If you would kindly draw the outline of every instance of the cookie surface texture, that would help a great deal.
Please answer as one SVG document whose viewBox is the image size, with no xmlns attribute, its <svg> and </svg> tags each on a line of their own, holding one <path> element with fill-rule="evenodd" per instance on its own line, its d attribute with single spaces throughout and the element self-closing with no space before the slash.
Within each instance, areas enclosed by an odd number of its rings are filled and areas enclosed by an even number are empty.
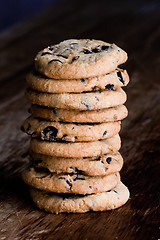
<svg viewBox="0 0 160 240">
<path fill-rule="evenodd" d="M 120 181 L 120 175 L 118 172 L 109 175 L 92 177 L 79 174 L 56 174 L 44 171 L 45 170 L 39 170 L 37 171 L 33 168 L 28 169 L 30 170 L 25 170 L 22 175 L 23 179 L 29 186 L 43 190 L 52 192 L 65 193 L 87 194 L 102 192 L 107 191 L 115 187 Z"/>
<path fill-rule="evenodd" d="M 46 121 L 31 117 L 29 117 L 24 121 L 23 128 L 25 132 L 33 137 L 37 137 L 42 139 L 43 140 L 52 141 L 50 142 L 60 140 L 68 142 L 87 141 L 97 141 L 95 140 L 110 138 L 119 133 L 120 129 L 120 121 L 97 124 L 80 124 L 53 122 Z"/>
<path fill-rule="evenodd" d="M 116 88 L 122 87 L 127 85 L 129 81 L 129 77 L 126 70 L 119 69 L 115 69 L 117 70 L 113 72 L 102 76 L 98 76 L 93 78 L 88 78 L 64 80 L 58 79 L 60 80 L 54 79 L 50 79 L 37 73 L 30 73 L 27 77 L 27 83 L 29 87 L 35 90 L 40 92 L 57 93 L 65 93 L 74 92 L 79 93 L 85 91 L 107 90 L 118 89 Z"/>
<path fill-rule="evenodd" d="M 42 93 L 29 89 L 26 92 L 26 96 L 27 98 L 31 103 L 40 105 L 48 107 L 55 107 L 65 109 L 87 110 L 95 110 L 113 107 L 124 104 L 126 101 L 126 93 L 121 89 L 123 88 L 120 88 L 114 91 L 112 90 L 108 90 L 99 92 L 75 93 L 54 94 L 50 93 Z"/>
<path fill-rule="evenodd" d="M 61 157 L 91 157 L 98 156 L 102 154 L 104 154 L 116 152 L 120 149 L 121 144 L 121 140 L 118 134 L 113 137 L 108 139 L 91 142 L 77 142 L 73 143 L 53 142 L 43 141 L 36 138 L 32 138 L 30 143 L 30 147 L 31 151 L 42 154 L 47 155 Z"/>
<path fill-rule="evenodd" d="M 76 79 L 93 77 L 99 75 L 103 75 L 111 72 L 115 70 L 117 66 L 123 63 L 127 60 L 127 55 L 125 51 L 118 47 L 114 44 L 110 44 L 102 41 L 85 39 L 82 40 L 72 39 L 70 40 L 66 40 L 56 45 L 50 46 L 46 48 L 38 53 L 35 59 L 35 66 L 37 71 L 46 76 L 50 78 L 61 79 Z"/>
<path fill-rule="evenodd" d="M 59 213 L 64 212 L 83 213 L 89 211 L 104 211 L 114 209 L 120 207 L 126 203 L 129 198 L 130 194 L 128 189 L 121 181 L 116 187 L 111 190 L 107 192 L 100 193 L 83 196 L 84 195 L 77 195 L 67 194 L 69 195 L 61 194 L 55 194 L 49 193 L 34 189 L 30 189 L 30 193 L 33 200 L 36 205 L 41 209 L 45 210 L 49 212 L 58 214 Z"/>
<path fill-rule="evenodd" d="M 127 108 L 123 105 L 111 108 L 104 109 L 98 110 L 92 110 L 84 111 L 72 110 L 53 108 L 44 107 L 36 105 L 32 105 L 30 111 L 33 117 L 36 117 L 46 119 L 52 121 L 74 122 L 79 123 L 92 123 L 113 122 L 121 120 L 127 117 L 128 113 Z"/>
<path fill-rule="evenodd" d="M 123 165 L 123 159 L 120 153 L 116 153 L 104 155 L 101 155 L 97 157 L 85 158 L 63 158 L 51 156 L 43 155 L 32 152 L 30 153 L 31 157 L 33 166 L 37 168 L 45 168 L 49 170 L 51 172 L 59 174 L 62 173 L 67 173 L 82 174 L 92 176 L 99 176 L 108 175 L 115 172 L 119 172 L 121 169 Z"/>
</svg>

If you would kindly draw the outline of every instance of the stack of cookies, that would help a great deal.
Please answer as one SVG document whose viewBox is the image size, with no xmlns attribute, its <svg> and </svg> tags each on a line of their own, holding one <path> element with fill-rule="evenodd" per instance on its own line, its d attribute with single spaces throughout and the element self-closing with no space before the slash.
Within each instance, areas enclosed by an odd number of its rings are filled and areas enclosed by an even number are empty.
<svg viewBox="0 0 160 240">
<path fill-rule="evenodd" d="M 23 123 L 22 130 L 31 136 L 30 148 L 31 164 L 30 169 L 23 172 L 23 179 L 30 187 L 31 196 L 36 205 L 40 208 L 53 213 L 70 212 L 103 211 L 113 209 L 121 206 L 129 199 L 129 192 L 127 188 L 120 180 L 120 173 L 123 163 L 123 159 L 119 151 L 121 144 L 119 133 L 121 124 L 121 120 L 127 116 L 127 110 L 124 104 L 126 100 L 126 94 L 121 87 L 125 86 L 129 83 L 129 78 L 126 70 L 119 69 L 118 66 L 127 60 L 127 54 L 121 49 L 114 44 L 110 44 L 102 41 L 84 39 L 80 40 L 73 39 L 64 41 L 59 44 L 46 48 L 37 54 L 35 61 L 35 70 L 29 74 L 27 80 L 28 88 L 26 92 L 27 99 L 32 103 L 31 108 L 31 116 Z"/>
</svg>

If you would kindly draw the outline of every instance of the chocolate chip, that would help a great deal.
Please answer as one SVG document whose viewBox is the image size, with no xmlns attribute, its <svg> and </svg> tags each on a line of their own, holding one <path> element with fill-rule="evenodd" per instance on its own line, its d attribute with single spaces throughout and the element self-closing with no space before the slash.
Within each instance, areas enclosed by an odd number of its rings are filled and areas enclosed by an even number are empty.
<svg viewBox="0 0 160 240">
<path fill-rule="evenodd" d="M 56 56 L 65 58 L 66 59 L 69 57 L 59 54 L 56 55 Z"/>
<path fill-rule="evenodd" d="M 62 137 L 62 139 L 68 136 L 66 135 L 68 134 L 64 134 Z"/>
<path fill-rule="evenodd" d="M 92 54 L 92 51 L 91 51 L 87 49 L 86 48 L 83 52 L 85 53 L 83 54 Z"/>
<path fill-rule="evenodd" d="M 66 180 L 66 182 L 71 188 L 72 186 L 72 184 L 68 181 L 70 180 Z"/>
<path fill-rule="evenodd" d="M 99 48 L 95 48 L 91 50 L 93 51 L 91 52 L 97 53 L 101 51 Z"/>
<path fill-rule="evenodd" d="M 55 49 L 52 47 L 48 47 L 49 50 L 52 51 Z"/>
<path fill-rule="evenodd" d="M 78 174 L 74 179 L 74 181 L 79 180 L 85 180 L 85 178 L 79 177 L 78 178 Z"/>
<path fill-rule="evenodd" d="M 108 131 L 104 131 L 103 136 L 106 136 L 107 132 Z"/>
<path fill-rule="evenodd" d="M 63 62 L 57 59 L 54 59 L 48 62 L 48 64 L 49 64 L 53 62 L 57 62 L 55 61 L 62 63 L 63 65 Z"/>
<path fill-rule="evenodd" d="M 72 185 L 69 181 L 69 180 L 64 177 L 60 177 L 57 179 L 64 179 L 69 186 L 71 190 Z"/>
<path fill-rule="evenodd" d="M 101 159 L 101 156 L 98 156 L 95 160 L 97 161 Z"/>
<path fill-rule="evenodd" d="M 43 56 L 48 55 L 52 55 L 52 53 L 48 52 L 44 52 L 40 55 Z"/>
<path fill-rule="evenodd" d="M 62 179 L 66 180 L 66 178 L 64 177 L 60 177 L 57 179 Z"/>
<path fill-rule="evenodd" d="M 105 89 L 109 90 L 113 90 L 114 84 L 107 84 L 105 87 Z"/>
<path fill-rule="evenodd" d="M 104 163 L 101 159 L 101 163 L 104 164 Z"/>
<path fill-rule="evenodd" d="M 98 102 L 99 100 L 97 96 L 95 96 L 96 101 Z"/>
<path fill-rule="evenodd" d="M 78 171 L 79 170 L 75 167 L 68 167 L 72 170 L 73 170 L 74 173 L 77 173 Z"/>
<path fill-rule="evenodd" d="M 78 169 L 75 167 L 68 167 L 73 170 L 74 173 L 82 174 L 82 171 Z"/>
<path fill-rule="evenodd" d="M 87 82 L 86 81 L 85 79 L 80 79 L 80 80 L 83 84 Z"/>
<path fill-rule="evenodd" d="M 111 156 L 110 158 L 109 156 L 106 160 L 107 163 L 110 164 L 112 160 Z"/>
<path fill-rule="evenodd" d="M 72 130 L 76 129 L 74 128 L 76 127 L 72 127 Z"/>
<path fill-rule="evenodd" d="M 104 45 L 100 48 L 103 50 L 107 50 L 111 47 L 110 46 L 106 46 Z"/>
<path fill-rule="evenodd" d="M 118 192 L 114 190 L 112 191 L 118 194 Z"/>
<path fill-rule="evenodd" d="M 92 186 L 89 186 L 90 189 L 92 189 Z"/>
<path fill-rule="evenodd" d="M 53 112 L 55 116 L 57 116 L 57 112 L 54 108 L 53 111 Z"/>
<path fill-rule="evenodd" d="M 75 56 L 74 58 L 73 56 L 71 63 L 72 63 L 78 59 L 79 57 L 80 56 Z"/>
<path fill-rule="evenodd" d="M 117 75 L 119 78 L 119 79 L 123 84 L 124 86 L 125 82 L 122 75 L 121 71 L 119 71 L 118 70 Z"/>
<path fill-rule="evenodd" d="M 87 109 L 90 109 L 91 107 L 87 102 L 86 98 L 85 100 L 84 98 L 81 102 L 82 104 L 86 106 Z"/>
<path fill-rule="evenodd" d="M 100 90 L 100 88 L 96 86 L 92 87 L 93 92 L 94 91 L 96 91 Z"/>
<path fill-rule="evenodd" d="M 49 126 L 45 128 L 42 133 L 42 138 L 43 140 L 54 141 L 56 138 L 58 131 L 55 127 L 51 126 Z"/>
</svg>

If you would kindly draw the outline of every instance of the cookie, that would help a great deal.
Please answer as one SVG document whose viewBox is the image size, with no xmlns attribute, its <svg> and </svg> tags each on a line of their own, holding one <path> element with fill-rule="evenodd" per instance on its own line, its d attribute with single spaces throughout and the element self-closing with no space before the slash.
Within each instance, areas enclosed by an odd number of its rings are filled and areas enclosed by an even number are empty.
<svg viewBox="0 0 160 240">
<path fill-rule="evenodd" d="M 82 175 L 83 174 L 60 174 L 50 173 L 49 171 L 39 170 L 40 169 L 36 170 L 33 168 L 28 169 L 30 170 L 25 170 L 22 175 L 23 179 L 25 183 L 34 188 L 37 188 L 43 190 L 52 192 L 65 193 L 86 194 L 96 193 L 101 192 L 107 191 L 115 187 L 120 181 L 120 176 L 119 172 L 108 175 L 102 176 L 94 176 L 94 177 Z"/>
<path fill-rule="evenodd" d="M 98 156 L 102 154 L 104 154 L 116 152 L 120 149 L 121 144 L 121 140 L 118 134 L 113 137 L 108 139 L 91 142 L 77 142 L 73 143 L 53 142 L 43 141 L 36 138 L 32 138 L 30 143 L 30 147 L 31 151 L 42 154 L 51 156 L 64 157 L 91 157 Z"/>
<path fill-rule="evenodd" d="M 70 39 L 62 42 L 56 45 L 53 45 L 46 48 L 38 53 L 35 59 L 35 67 L 37 71 L 46 76 L 50 78 L 59 79 L 74 79 L 87 78 L 106 74 L 111 72 L 115 70 L 117 66 L 123 63 L 127 60 L 127 56 L 126 52 L 114 44 L 110 44 L 102 41 L 85 39 L 81 40 L 74 39 Z"/>
<path fill-rule="evenodd" d="M 116 89 L 127 85 L 129 81 L 129 77 L 126 70 L 119 69 L 115 69 L 117 70 L 113 72 L 102 76 L 98 76 L 93 78 L 77 79 L 64 80 L 50 79 L 35 72 L 30 73 L 27 77 L 27 83 L 29 87 L 35 90 L 40 92 L 57 93 L 67 93 L 71 92 L 78 93 L 82 92 L 87 91 L 108 90 Z"/>
<path fill-rule="evenodd" d="M 110 138 L 115 135 L 120 131 L 120 127 L 121 121 L 104 123 L 94 124 L 78 124 L 58 122 L 54 122 L 46 121 L 31 117 L 28 117 L 24 122 L 22 128 L 25 132 L 33 137 L 38 137 L 42 139 L 42 140 L 46 140 L 51 142 L 55 141 L 60 140 L 68 142 L 89 141 L 97 141 L 95 140 Z"/>
<path fill-rule="evenodd" d="M 30 154 L 32 161 L 32 165 L 36 167 L 37 168 L 47 168 L 50 172 L 59 174 L 62 173 L 67 173 L 82 174 L 92 176 L 99 176 L 108 175 L 115 172 L 119 172 L 121 170 L 123 163 L 123 159 L 120 153 L 114 153 L 105 155 L 101 155 L 97 157 L 85 158 L 63 158 L 51 156 L 44 155 L 31 152 Z"/>
<path fill-rule="evenodd" d="M 94 194 L 86 195 L 64 194 L 49 193 L 49 192 L 39 190 L 35 189 L 30 189 L 30 193 L 31 197 L 36 205 L 41 209 L 45 210 L 45 211 L 58 214 L 59 213 L 63 212 L 84 213 L 88 211 L 104 211 L 114 209 L 120 207 L 126 203 L 129 198 L 130 194 L 128 189 L 122 182 L 118 182 L 120 183 L 114 188 L 113 189 L 106 192 Z"/>
<path fill-rule="evenodd" d="M 113 90 L 93 92 L 81 93 L 65 93 L 59 94 L 47 93 L 43 93 L 35 91 L 29 88 L 26 92 L 26 96 L 27 98 L 31 103 L 49 107 L 54 107 L 66 109 L 87 110 L 95 110 L 113 107 L 120 105 L 125 103 L 126 99 L 126 93 L 120 88 L 114 91 Z"/>
<path fill-rule="evenodd" d="M 92 123 L 113 122 L 121 120 L 127 117 L 128 113 L 127 108 L 123 105 L 118 106 L 116 107 L 98 110 L 85 111 L 71 110 L 44 107 L 36 105 L 32 105 L 30 111 L 33 117 L 37 117 L 45 119 L 52 121 L 74 122 L 85 123 Z"/>
</svg>

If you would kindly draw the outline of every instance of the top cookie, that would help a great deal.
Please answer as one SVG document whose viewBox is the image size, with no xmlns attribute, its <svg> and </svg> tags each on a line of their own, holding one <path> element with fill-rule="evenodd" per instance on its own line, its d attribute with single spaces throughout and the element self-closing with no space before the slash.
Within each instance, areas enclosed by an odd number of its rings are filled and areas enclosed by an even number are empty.
<svg viewBox="0 0 160 240">
<path fill-rule="evenodd" d="M 109 73 L 115 70 L 119 64 L 123 63 L 127 60 L 127 56 L 126 52 L 114 44 L 110 44 L 102 41 L 85 39 L 80 40 L 74 39 L 69 39 L 71 40 L 66 40 L 56 45 L 50 46 L 46 48 L 38 53 L 35 59 L 35 66 L 37 71 L 43 74 L 48 77 L 56 79 L 76 79 L 93 77 Z"/>
</svg>

